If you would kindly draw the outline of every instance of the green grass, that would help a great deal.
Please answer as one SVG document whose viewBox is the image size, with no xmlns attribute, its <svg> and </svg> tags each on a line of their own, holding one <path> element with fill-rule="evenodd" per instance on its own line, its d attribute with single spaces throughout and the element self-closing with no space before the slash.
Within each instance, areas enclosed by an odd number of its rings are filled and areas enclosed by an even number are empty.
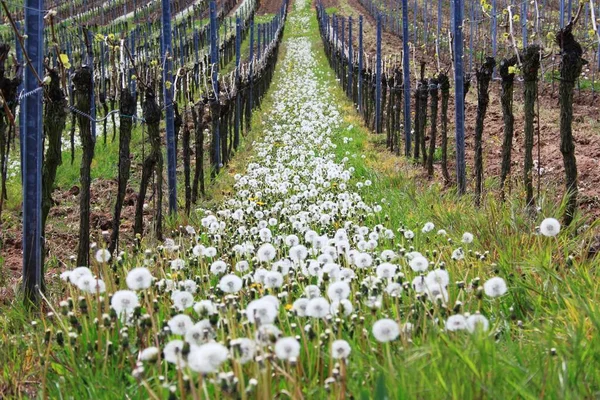
<svg viewBox="0 0 600 400">
<path fill-rule="evenodd" d="M 599 222 L 585 229 L 582 215 L 555 239 L 533 235 L 534 228 L 543 217 L 560 215 L 561 206 L 553 203 L 551 191 L 540 200 L 541 215 L 533 220 L 525 211 L 520 188 L 515 189 L 506 203 L 501 203 L 494 192 L 488 193 L 480 209 L 474 209 L 471 196 L 461 197 L 437 184 L 420 180 L 417 166 L 385 152 L 381 145 L 381 139 L 369 133 L 335 81 L 321 47 L 315 16 L 311 13 L 309 37 L 317 54 L 316 72 L 322 84 L 327 85 L 343 112 L 344 123 L 335 133 L 337 159 L 349 157 L 348 163 L 356 169 L 351 184 L 368 179 L 374 183 L 360 192 L 366 203 L 385 201 L 383 214 L 369 218 L 368 223 L 382 223 L 394 227 L 419 227 L 429 221 L 453 234 L 451 243 L 445 237 L 417 235 L 411 243 L 399 238 L 398 244 L 445 254 L 460 245 L 460 233 L 469 231 L 475 235 L 475 243 L 465 247 L 469 257 L 449 266 L 452 278 L 470 283 L 477 277 L 502 276 L 508 281 L 509 293 L 500 299 L 480 301 L 481 310 L 489 313 L 492 328 L 488 334 L 468 335 L 446 332 L 418 317 L 415 322 L 418 326 L 413 337 L 386 345 L 374 343 L 365 333 L 381 315 L 363 313 L 364 320 L 346 320 L 326 326 L 313 322 L 313 331 L 321 334 L 322 344 L 315 340 L 301 352 L 302 378 L 296 378 L 306 399 L 340 398 L 339 383 L 326 392 L 323 382 L 335 364 L 324 350 L 337 331 L 342 331 L 353 348 L 345 373 L 347 390 L 358 399 L 536 399 L 540 398 L 561 399 L 597 398 L 600 394 L 600 285 L 598 277 L 599 260 L 587 260 L 585 243 L 596 233 Z M 0 391 L 7 398 L 18 398 L 44 391 L 50 398 L 147 399 L 148 391 L 131 376 L 136 356 L 136 332 L 147 342 L 153 336 L 130 327 L 128 339 L 119 334 L 121 327 L 117 321 L 111 329 L 95 329 L 93 320 L 107 310 L 97 312 L 95 299 L 78 299 L 79 293 L 70 286 L 65 289 L 54 281 L 49 286 L 50 304 L 54 305 L 55 317 L 25 310 L 16 299 L 13 306 L 0 309 Z M 265 118 L 275 99 L 269 94 L 253 118 L 252 131 L 233 161 L 217 179 L 202 207 L 212 208 L 232 189 L 233 175 L 241 171 L 251 158 L 253 139 L 259 137 Z M 295 382 L 279 374 L 265 374 L 255 363 L 243 369 L 244 376 L 257 377 L 262 385 L 272 382 L 270 387 L 253 397 L 273 398 L 279 391 L 293 393 Z M 157 398 L 169 398 L 169 388 L 162 385 L 159 374 L 176 390 L 185 385 L 173 369 L 157 371 L 148 368 L 146 382 Z M 142 264 L 143 254 L 128 255 L 112 274 L 106 266 L 94 265 L 106 276 L 114 276 L 123 281 L 127 270 Z M 82 326 L 77 346 L 56 344 L 57 330 L 65 332 L 70 319 Z M 114 159 L 97 148 L 98 174 L 114 172 Z M 394 306 L 386 296 L 383 309 L 404 321 L 411 310 L 407 305 Z M 56 301 L 69 296 L 75 301 L 73 317 L 61 317 Z M 78 168 L 64 165 L 59 174 L 61 183 L 66 185 L 76 180 Z M 170 301 L 158 303 L 152 319 L 155 324 L 171 313 Z M 157 252 L 154 270 L 158 277 L 169 274 L 166 256 Z M 291 328 L 288 313 L 281 313 L 278 325 L 287 333 L 298 334 L 304 330 Z M 252 331 L 245 325 L 232 323 L 226 336 L 236 337 Z M 231 398 L 209 384 L 209 398 Z M 304 36 L 292 27 L 286 27 L 285 39 Z M 224 316 L 233 322 L 237 303 L 224 310 Z M 444 308 L 432 307 L 434 317 L 443 319 L 447 316 Z M 201 278 L 201 289 L 207 291 L 214 278 Z M 51 331 L 52 340 L 48 346 L 42 339 L 47 328 Z M 200 265 L 196 271 L 199 276 L 207 276 L 207 265 Z M 464 291 L 462 300 L 472 303 L 474 294 Z M 87 351 L 95 346 L 96 339 L 103 347 L 98 351 Z M 184 217 L 171 221 L 172 226 L 186 222 Z M 423 311 L 424 303 L 414 303 L 415 311 Z M 279 66 L 273 85 L 283 77 Z M 88 316 L 80 310 L 80 304 L 88 305 Z M 474 253 L 489 251 L 481 261 Z M 203 213 L 190 217 L 196 224 Z M 109 282 L 108 292 L 114 289 L 114 282 Z M 112 341 L 112 350 L 105 345 Z"/>
</svg>

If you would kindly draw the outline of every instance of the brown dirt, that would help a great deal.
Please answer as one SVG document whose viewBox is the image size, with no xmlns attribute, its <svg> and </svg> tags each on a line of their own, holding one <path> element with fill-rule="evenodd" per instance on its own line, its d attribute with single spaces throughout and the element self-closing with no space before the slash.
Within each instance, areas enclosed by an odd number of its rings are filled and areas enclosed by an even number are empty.
<svg viewBox="0 0 600 400">
<path fill-rule="evenodd" d="M 261 15 L 274 14 L 278 12 L 282 4 L 280 0 L 260 0 L 259 5 L 257 12 L 257 15 Z"/>
</svg>

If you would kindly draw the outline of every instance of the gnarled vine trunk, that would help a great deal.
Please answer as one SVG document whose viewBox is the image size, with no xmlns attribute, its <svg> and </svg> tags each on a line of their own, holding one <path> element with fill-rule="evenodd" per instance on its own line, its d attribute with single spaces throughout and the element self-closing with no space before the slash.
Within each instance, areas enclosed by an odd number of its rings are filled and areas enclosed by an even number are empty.
<svg viewBox="0 0 600 400">
<path fill-rule="evenodd" d="M 90 208 L 91 166 L 94 154 L 95 142 L 95 134 L 91 130 L 91 120 L 86 116 L 78 114 L 77 117 L 81 140 L 82 153 L 82 158 L 80 168 L 80 219 L 78 245 L 77 266 L 85 266 L 89 264 L 90 238 Z M 91 71 L 89 67 L 85 66 L 77 69 L 73 78 L 75 102 L 75 107 L 79 110 L 87 114 L 91 113 L 91 99 L 93 84 Z"/>
<path fill-rule="evenodd" d="M 577 168 L 575 154 L 575 147 L 572 130 L 573 114 L 573 89 L 576 81 L 581 74 L 583 65 L 587 64 L 587 61 L 582 58 L 583 51 L 580 45 L 575 39 L 572 33 L 573 23 L 570 23 L 556 35 L 556 40 L 561 50 L 560 78 L 559 93 L 561 113 L 560 116 L 561 150 L 565 172 L 566 193 L 567 201 L 565 212 L 563 219 L 564 224 L 568 225 L 572 222 L 577 206 L 578 187 L 577 186 Z"/>
</svg>

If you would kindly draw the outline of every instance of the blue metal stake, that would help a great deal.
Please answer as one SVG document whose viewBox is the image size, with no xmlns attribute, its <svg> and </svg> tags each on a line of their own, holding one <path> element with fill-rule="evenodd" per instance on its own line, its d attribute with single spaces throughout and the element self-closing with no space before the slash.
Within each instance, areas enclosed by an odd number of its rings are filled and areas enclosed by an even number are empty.
<svg viewBox="0 0 600 400">
<path fill-rule="evenodd" d="M 163 61 L 163 85 L 164 105 L 166 109 L 166 128 L 167 150 L 168 177 L 169 195 L 169 207 L 170 213 L 175 213 L 177 209 L 176 172 L 176 157 L 174 120 L 173 97 L 173 88 L 169 86 L 173 84 L 172 69 L 172 60 L 170 59 L 173 55 L 172 42 L 170 0 L 162 0 L 162 39 L 163 45 L 161 57 Z"/>
<path fill-rule="evenodd" d="M 378 14 L 377 19 L 376 46 L 376 112 L 375 121 L 376 133 L 382 133 L 381 108 L 381 103 L 382 89 L 381 85 L 382 77 L 382 57 L 381 52 L 382 30 L 382 21 L 381 14 Z"/>
<path fill-rule="evenodd" d="M 528 10 L 527 5 L 527 1 L 523 1 L 521 9 L 522 8 L 521 12 L 522 16 L 521 20 L 522 24 L 522 36 L 523 46 L 525 49 L 528 45 L 528 42 L 527 38 L 528 34 L 527 25 L 527 12 Z"/>
<path fill-rule="evenodd" d="M 242 36 L 241 21 L 239 16 L 236 21 L 236 86 L 240 86 L 240 74 L 241 52 L 241 34 Z M 234 149 L 237 149 L 239 142 L 240 125 L 241 113 L 241 97 L 239 91 L 236 94 L 236 111 L 235 115 L 234 138 Z"/>
<path fill-rule="evenodd" d="M 492 12 L 491 25 L 492 47 L 492 55 L 495 59 L 497 55 L 497 14 L 496 16 L 497 10 L 497 3 L 496 5 L 497 0 L 492 0 Z"/>
<path fill-rule="evenodd" d="M 464 85 L 463 62 L 463 33 L 462 29 L 463 17 L 463 0 L 452 0 L 454 20 L 453 22 L 454 36 L 454 66 L 455 94 L 455 119 L 456 161 L 457 183 L 459 194 L 464 194 L 466 190 L 466 176 L 465 153 L 464 120 Z"/>
<path fill-rule="evenodd" d="M 348 50 L 349 48 L 348 55 L 348 84 L 347 89 L 348 87 L 347 94 L 353 101 L 353 55 L 352 30 L 353 20 L 351 16 L 349 18 L 349 27 Z"/>
<path fill-rule="evenodd" d="M 341 60 L 341 82 L 343 88 L 344 82 L 343 75 L 345 63 L 344 51 L 345 41 L 345 19 L 346 18 L 342 17 L 341 22 L 341 44 L 340 48 Z"/>
<path fill-rule="evenodd" d="M 250 108 L 254 107 L 253 106 L 253 77 L 254 79 L 253 72 L 254 50 L 254 30 L 255 28 L 254 19 L 252 19 L 250 27 L 250 45 L 249 68 L 249 79 L 250 83 L 249 88 L 249 100 Z M 246 118 L 248 121 L 248 116 Z M 250 111 L 252 110 L 247 110 Z"/>
<path fill-rule="evenodd" d="M 219 101 L 218 62 L 218 43 L 217 39 L 218 29 L 217 25 L 216 4 L 214 0 L 211 0 L 210 5 L 210 42 L 212 77 L 211 77 L 215 101 Z M 214 149 L 213 149 L 215 157 L 216 171 L 218 173 L 221 165 L 220 152 L 220 135 L 218 123 L 216 127 Z M 217 118 L 217 116 L 213 116 L 213 118 Z"/>
<path fill-rule="evenodd" d="M 24 70 L 24 89 L 27 94 L 36 91 L 23 99 L 22 110 L 23 127 L 22 136 L 23 141 L 21 159 L 23 178 L 22 187 L 23 197 L 23 287 L 26 303 L 38 304 L 39 300 L 38 289 L 41 289 L 42 279 L 42 236 L 41 211 L 42 195 L 41 191 L 42 183 L 42 153 L 43 149 L 42 128 L 42 93 L 37 77 L 41 77 L 43 73 L 43 32 L 44 28 L 43 13 L 43 0 L 25 0 L 25 29 L 26 39 L 25 43 L 26 51 L 31 61 L 31 65 Z"/>
<path fill-rule="evenodd" d="M 96 137 L 96 114 L 95 91 L 95 83 L 92 78 L 90 100 L 91 108 L 90 113 L 92 118 L 91 123 L 91 128 L 92 138 L 95 143 Z M 94 75 L 94 70 L 93 45 L 93 37 L 92 33 L 90 29 L 86 29 L 87 38 L 88 42 L 87 53 L 87 63 L 90 69 L 92 76 Z"/>
<path fill-rule="evenodd" d="M 405 148 L 405 156 L 409 158 L 411 149 L 411 117 L 410 106 L 411 102 L 410 83 L 410 64 L 408 40 L 409 36 L 408 21 L 408 0 L 402 0 L 402 17 L 403 39 L 403 77 L 404 99 L 403 109 L 404 113 Z"/>
<path fill-rule="evenodd" d="M 19 133 L 20 137 L 24 137 L 24 133 L 25 119 L 23 116 L 24 98 L 19 105 Z M 23 66 L 23 54 L 19 39 L 15 36 L 15 45 L 16 55 L 17 61 L 19 65 Z M 24 86 L 23 80 L 22 80 L 18 87 L 18 94 L 22 93 Z M 25 141 L 23 140 L 19 140 L 20 148 L 20 154 L 24 154 L 23 146 Z M 20 166 L 21 170 L 21 178 L 23 182 L 23 162 Z M 21 34 L 21 30 L 20 23 L 16 21 L 16 26 Z"/>
<path fill-rule="evenodd" d="M 565 25 L 565 0 L 560 0 L 559 8 L 560 20 L 560 28 L 563 29 Z"/>
<path fill-rule="evenodd" d="M 363 80 L 363 17 L 361 14 L 359 17 L 359 48 L 358 61 L 359 65 L 358 76 L 358 99 L 359 111 L 362 116 L 364 111 L 362 98 Z"/>
</svg>

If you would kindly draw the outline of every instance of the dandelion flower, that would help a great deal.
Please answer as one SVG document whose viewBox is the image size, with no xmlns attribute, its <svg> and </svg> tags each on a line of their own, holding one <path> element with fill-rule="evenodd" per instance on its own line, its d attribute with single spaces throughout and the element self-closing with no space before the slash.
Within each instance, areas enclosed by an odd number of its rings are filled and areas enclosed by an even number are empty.
<svg viewBox="0 0 600 400">
<path fill-rule="evenodd" d="M 198 347 L 193 347 L 188 356 L 188 365 L 193 371 L 205 374 L 216 372 L 220 367 L 228 358 L 229 352 L 227 348 L 221 344 L 217 343 L 208 343 Z"/>
<path fill-rule="evenodd" d="M 435 227 L 435 226 L 432 222 L 428 222 L 423 226 L 422 231 L 423 233 L 427 233 L 432 231 Z"/>
<path fill-rule="evenodd" d="M 466 320 L 467 329 L 472 333 L 477 331 L 478 329 L 484 332 L 489 329 L 489 320 L 478 312 L 477 313 L 470 315 Z"/>
<path fill-rule="evenodd" d="M 264 279 L 265 288 L 272 289 L 278 288 L 282 286 L 284 281 L 283 276 L 280 272 L 276 271 L 269 271 L 266 275 Z"/>
<path fill-rule="evenodd" d="M 292 306 L 292 311 L 294 311 L 295 312 L 297 316 L 302 317 L 306 316 L 306 308 L 309 302 L 309 299 L 305 298 L 297 298 L 299 299 L 295 300 Z"/>
<path fill-rule="evenodd" d="M 487 280 L 484 284 L 484 291 L 487 296 L 492 297 L 499 297 L 503 295 L 507 292 L 507 287 L 506 283 L 503 278 L 499 277 L 494 277 Z"/>
<path fill-rule="evenodd" d="M 330 300 L 335 301 L 340 301 L 349 297 L 350 293 L 350 287 L 347 282 L 339 281 L 340 282 L 335 282 L 329 285 L 327 293 Z"/>
<path fill-rule="evenodd" d="M 348 342 L 344 340 L 335 340 L 332 344 L 332 358 L 337 359 L 347 359 L 349 356 L 351 352 L 351 348 Z"/>
<path fill-rule="evenodd" d="M 134 290 L 143 290 L 149 288 L 152 284 L 152 275 L 148 269 L 144 267 L 139 267 L 131 270 L 127 275 L 126 279 L 126 283 L 129 289 Z"/>
<path fill-rule="evenodd" d="M 377 267 L 376 272 L 377 277 L 381 279 L 390 279 L 394 277 L 397 268 L 396 265 L 389 263 L 382 263 Z"/>
<path fill-rule="evenodd" d="M 444 288 L 448 285 L 450 280 L 448 272 L 445 270 L 440 269 L 436 269 L 430 272 L 429 272 L 426 278 L 426 283 L 428 287 L 440 287 Z"/>
<path fill-rule="evenodd" d="M 340 315 L 340 314 L 347 317 L 348 316 L 353 313 L 354 308 L 352 304 L 349 300 L 345 299 L 343 299 L 339 301 L 333 301 L 330 306 L 330 314 L 336 316 Z"/>
<path fill-rule="evenodd" d="M 273 303 L 267 300 L 261 298 L 253 301 L 249 303 L 246 309 L 246 315 L 248 319 L 251 323 L 260 322 L 260 324 L 272 324 L 277 316 L 277 309 Z"/>
<path fill-rule="evenodd" d="M 96 261 L 100 263 L 106 263 L 111 259 L 111 255 L 109 251 L 106 249 L 100 249 L 96 252 L 95 257 Z"/>
<path fill-rule="evenodd" d="M 172 340 L 166 344 L 163 350 L 164 358 L 168 363 L 175 364 L 182 368 L 186 364 L 182 354 L 184 346 L 184 342 L 181 340 Z"/>
<path fill-rule="evenodd" d="M 249 265 L 248 261 L 243 260 L 238 262 L 237 262 L 235 266 L 235 270 L 239 272 L 243 273 L 249 270 Z"/>
<path fill-rule="evenodd" d="M 171 270 L 176 271 L 183 270 L 181 269 L 185 268 L 185 261 L 179 258 L 175 259 L 170 262 L 170 266 Z"/>
<path fill-rule="evenodd" d="M 170 319 L 168 322 L 168 325 L 171 330 L 171 332 L 177 335 L 185 335 L 186 331 L 193 326 L 193 322 L 189 316 L 184 314 L 178 314 Z"/>
<path fill-rule="evenodd" d="M 256 350 L 256 344 L 253 339 L 243 338 L 239 338 L 231 341 L 230 345 L 234 350 L 234 354 L 240 364 L 244 364 L 248 362 L 253 360 Z"/>
<path fill-rule="evenodd" d="M 185 338 L 186 342 L 194 345 L 199 346 L 206 343 L 215 338 L 215 333 L 213 327 L 208 319 L 205 319 L 198 322 L 192 326 L 187 329 L 185 333 Z"/>
<path fill-rule="evenodd" d="M 372 332 L 376 340 L 380 342 L 388 342 L 397 339 L 400 333 L 400 330 L 397 322 L 391 319 L 380 319 L 374 323 L 372 328 Z"/>
<path fill-rule="evenodd" d="M 540 233 L 545 236 L 549 237 L 553 237 L 557 235 L 560 231 L 561 227 L 560 223 L 557 219 L 553 218 L 547 218 L 542 221 L 542 222 L 540 226 Z"/>
<path fill-rule="evenodd" d="M 116 311 L 117 315 L 126 314 L 132 313 L 139 304 L 139 300 L 137 295 L 135 292 L 128 290 L 120 290 L 113 294 L 111 301 L 111 307 Z"/>
<path fill-rule="evenodd" d="M 83 267 L 78 267 L 69 272 L 68 278 L 72 284 L 77 284 L 77 282 L 81 276 L 86 275 L 92 275 L 92 274 L 91 270 L 87 267 L 81 266 Z"/>
<path fill-rule="evenodd" d="M 410 260 L 409 265 L 413 271 L 418 272 L 422 272 L 427 270 L 429 266 L 429 262 L 428 261 L 425 257 L 421 256 L 417 256 Z"/>
<path fill-rule="evenodd" d="M 215 260 L 211 265 L 210 270 L 211 274 L 215 275 L 219 275 L 224 274 L 227 270 L 227 265 L 224 261 L 220 260 Z"/>
<path fill-rule="evenodd" d="M 104 281 L 100 279 L 97 279 L 91 275 L 85 275 L 81 276 L 77 282 L 77 287 L 84 292 L 89 293 L 95 294 L 104 293 L 106 290 L 106 285 Z"/>
<path fill-rule="evenodd" d="M 454 250 L 451 257 L 452 259 L 458 261 L 464 259 L 465 256 L 464 251 L 462 248 L 458 248 Z"/>
<path fill-rule="evenodd" d="M 175 291 L 171 296 L 174 305 L 177 310 L 182 311 L 188 308 L 193 306 L 194 302 L 194 299 L 192 294 L 186 291 Z"/>
<path fill-rule="evenodd" d="M 462 242 L 466 244 L 469 244 L 473 242 L 474 238 L 473 234 L 469 233 L 470 232 L 465 232 L 462 237 Z"/>
<path fill-rule="evenodd" d="M 160 350 L 156 347 L 149 347 L 139 352 L 139 359 L 142 361 L 155 361 L 158 357 Z"/>
<path fill-rule="evenodd" d="M 241 278 L 233 274 L 229 274 L 222 277 L 219 283 L 219 287 L 223 292 L 228 293 L 237 293 L 243 287 L 243 282 Z"/>
<path fill-rule="evenodd" d="M 205 316 L 209 316 L 215 314 L 217 311 L 215 305 L 209 300 L 203 300 L 194 304 L 193 308 L 196 313 L 202 317 Z"/>
<path fill-rule="evenodd" d="M 403 289 L 401 284 L 396 282 L 392 282 L 387 285 L 387 286 L 385 290 L 386 293 L 392 297 L 399 297 L 401 294 Z"/>
<path fill-rule="evenodd" d="M 289 252 L 289 256 L 291 260 L 297 263 L 298 263 L 306 259 L 308 255 L 308 251 L 306 247 L 306 246 L 298 244 L 290 248 Z"/>
<path fill-rule="evenodd" d="M 275 248 L 272 244 L 268 243 L 265 243 L 261 245 L 257 251 L 256 255 L 260 262 L 267 262 L 271 261 L 275 258 L 276 254 L 277 253 Z"/>
<path fill-rule="evenodd" d="M 306 310 L 306 315 L 313 318 L 322 318 L 326 317 L 329 313 L 330 305 L 328 301 L 321 297 L 311 299 L 307 305 Z"/>
<path fill-rule="evenodd" d="M 284 337 L 277 340 L 274 350 L 277 357 L 282 360 L 286 360 L 295 359 L 299 356 L 300 350 L 300 343 L 293 337 Z"/>
<path fill-rule="evenodd" d="M 304 292 L 309 300 L 310 299 L 316 298 L 321 296 L 321 292 L 319 287 L 316 285 L 309 285 L 305 287 Z"/>
<path fill-rule="evenodd" d="M 449 316 L 445 323 L 445 327 L 447 331 L 454 331 L 463 330 L 467 329 L 467 321 L 465 317 L 462 315 L 459 314 L 455 315 Z"/>
</svg>

